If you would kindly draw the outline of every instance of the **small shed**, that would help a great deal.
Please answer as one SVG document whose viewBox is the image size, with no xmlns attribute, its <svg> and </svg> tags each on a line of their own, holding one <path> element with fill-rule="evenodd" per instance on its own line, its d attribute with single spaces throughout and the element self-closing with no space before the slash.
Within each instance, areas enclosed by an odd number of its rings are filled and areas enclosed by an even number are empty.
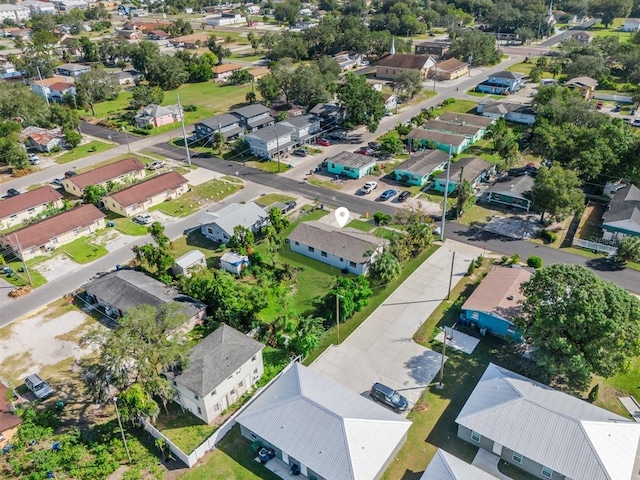
<svg viewBox="0 0 640 480">
<path fill-rule="evenodd" d="M 173 276 L 183 275 L 189 277 L 192 269 L 199 266 L 206 267 L 206 257 L 200 250 L 191 250 L 177 259 L 176 260 L 172 268 Z"/>
<path fill-rule="evenodd" d="M 233 252 L 226 252 L 220 259 L 220 267 L 230 273 L 235 274 L 240 274 L 243 269 L 249 265 L 249 258 L 245 255 L 241 255 L 237 253 Z"/>
</svg>

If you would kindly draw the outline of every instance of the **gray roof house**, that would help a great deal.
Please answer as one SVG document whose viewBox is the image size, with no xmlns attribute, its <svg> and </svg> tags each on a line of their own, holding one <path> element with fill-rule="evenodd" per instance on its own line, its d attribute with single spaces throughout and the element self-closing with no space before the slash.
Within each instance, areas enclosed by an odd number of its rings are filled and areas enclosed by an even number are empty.
<svg viewBox="0 0 640 480">
<path fill-rule="evenodd" d="M 308 478 L 321 478 L 327 480 L 373 480 L 380 477 L 404 442 L 411 422 L 309 368 L 294 362 L 248 406 L 236 419 L 240 426 L 242 435 L 251 440 L 273 449 L 278 460 L 290 465 L 297 465 L 302 475 Z"/>
<path fill-rule="evenodd" d="M 477 157 L 468 157 L 451 163 L 450 171 L 449 192 L 453 191 L 461 181 L 461 178 L 469 181 L 474 187 L 479 183 L 487 180 L 495 171 L 495 165 Z M 444 171 L 435 177 L 434 184 L 434 189 L 444 192 L 446 183 L 447 172 Z"/>
<path fill-rule="evenodd" d="M 194 124 L 194 136 L 196 141 L 207 140 L 211 139 L 215 132 L 220 131 L 224 134 L 226 139 L 232 138 L 244 133 L 244 127 L 240 127 L 240 119 L 234 115 L 228 114 L 221 114 L 200 121 Z"/>
<path fill-rule="evenodd" d="M 636 186 L 631 184 L 621 189 L 616 192 L 607 209 L 603 215 L 603 238 L 607 240 L 615 240 L 627 235 L 640 237 L 640 190 Z"/>
<path fill-rule="evenodd" d="M 376 257 L 382 250 L 384 243 L 382 239 L 354 229 L 337 229 L 321 222 L 315 221 L 301 222 L 287 238 L 292 251 L 357 275 L 366 275 L 370 266 L 374 262 Z"/>
<path fill-rule="evenodd" d="M 270 114 L 270 110 L 262 104 L 256 103 L 230 111 L 234 115 L 240 120 L 240 125 L 250 132 L 252 132 L 261 128 L 274 124 L 275 120 Z"/>
<path fill-rule="evenodd" d="M 314 140 L 321 130 L 320 123 L 320 118 L 313 115 L 301 115 L 299 116 L 291 117 L 283 121 L 277 123 L 286 127 L 290 127 L 292 130 L 291 138 L 299 144 L 308 143 Z"/>
<path fill-rule="evenodd" d="M 638 480 L 638 468 L 633 466 L 637 462 L 640 440 L 640 424 L 534 381 L 491 363 L 487 368 L 456 419 L 459 438 L 499 456 L 505 461 L 539 478 L 545 479 L 616 480 Z"/>
<path fill-rule="evenodd" d="M 446 165 L 448 158 L 448 154 L 440 150 L 431 150 L 427 149 L 413 154 L 411 157 L 394 168 L 394 172 L 395 180 L 408 184 L 422 186 L 426 184 L 430 176 L 438 170 L 442 170 Z"/>
<path fill-rule="evenodd" d="M 294 138 L 294 128 L 285 124 L 280 123 L 268 126 L 249 133 L 244 137 L 248 144 L 252 154 L 259 157 L 270 159 L 286 152 L 294 145 L 298 143 Z"/>
<path fill-rule="evenodd" d="M 207 423 L 211 423 L 226 409 L 258 382 L 264 371 L 262 356 L 263 344 L 223 323 L 222 325 L 203 339 L 190 351 L 188 365 L 184 370 L 173 375 L 173 384 L 178 394 L 177 400 L 182 406 Z"/>
<path fill-rule="evenodd" d="M 487 190 L 487 199 L 488 203 L 495 203 L 521 210 L 529 211 L 533 202 L 531 192 L 535 182 L 533 177 L 526 175 L 516 177 L 509 177 L 496 183 Z"/>
<path fill-rule="evenodd" d="M 498 478 L 488 473 L 473 465 L 469 464 L 445 451 L 438 449 L 435 455 L 420 478 L 420 480 L 498 480 Z"/>
<path fill-rule="evenodd" d="M 215 212 L 211 212 L 207 211 L 202 214 L 199 221 L 202 234 L 208 239 L 218 243 L 222 243 L 226 244 L 234 234 L 234 228 L 239 225 L 250 229 L 256 233 L 269 222 L 269 214 L 262 208 L 254 202 L 249 202 L 245 204 L 233 203 Z"/>
<path fill-rule="evenodd" d="M 113 272 L 93 281 L 85 286 L 86 293 L 96 303 L 103 307 L 108 314 L 114 314 L 121 317 L 131 308 L 143 305 L 159 306 L 169 302 L 177 302 L 181 304 L 183 312 L 190 320 L 187 325 L 192 325 L 204 318 L 206 306 L 194 299 L 179 292 L 173 288 L 140 272 L 133 270 L 124 269 Z"/>
<path fill-rule="evenodd" d="M 66 64 L 62 64 L 55 68 L 60 75 L 76 77 L 91 70 L 91 66 L 75 63 L 68 63 Z"/>
</svg>

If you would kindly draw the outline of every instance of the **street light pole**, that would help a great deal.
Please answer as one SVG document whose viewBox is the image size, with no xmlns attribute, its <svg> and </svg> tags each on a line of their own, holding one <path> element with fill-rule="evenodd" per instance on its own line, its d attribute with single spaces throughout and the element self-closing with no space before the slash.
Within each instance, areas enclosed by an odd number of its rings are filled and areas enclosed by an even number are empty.
<svg viewBox="0 0 640 480">
<path fill-rule="evenodd" d="M 440 240 L 444 242 L 445 227 L 447 208 L 447 203 L 448 193 L 450 178 L 450 172 L 452 152 L 452 145 L 449 145 L 449 151 L 447 165 L 445 187 L 442 216 L 441 221 L 441 225 Z"/>
<path fill-rule="evenodd" d="M 132 462 L 127 442 L 124 431 L 122 425 L 117 404 L 117 397 L 113 397 L 113 401 L 115 408 L 117 416 L 119 426 L 124 444 L 129 463 L 130 465 Z"/>
<path fill-rule="evenodd" d="M 128 149 L 128 153 L 131 154 L 130 144 L 128 139 L 128 135 L 125 127 L 123 125 L 122 127 L 122 131 L 123 131 L 125 136 Z"/>
</svg>

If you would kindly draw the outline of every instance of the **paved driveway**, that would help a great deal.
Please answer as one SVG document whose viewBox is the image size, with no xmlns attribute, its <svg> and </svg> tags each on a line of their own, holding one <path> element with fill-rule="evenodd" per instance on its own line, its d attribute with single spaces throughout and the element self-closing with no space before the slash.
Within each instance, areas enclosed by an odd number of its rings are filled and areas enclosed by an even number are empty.
<svg viewBox="0 0 640 480">
<path fill-rule="evenodd" d="M 361 394 L 366 394 L 373 383 L 380 382 L 397 389 L 414 404 L 439 371 L 442 355 L 415 343 L 412 339 L 415 332 L 447 295 L 453 250 L 456 251 L 454 267 L 453 285 L 457 284 L 467 271 L 470 260 L 482 254 L 482 249 L 447 240 L 444 245 L 426 261 L 379 307 L 369 317 L 350 337 L 339 346 L 330 347 L 310 367 L 334 379 L 349 388 Z"/>
</svg>

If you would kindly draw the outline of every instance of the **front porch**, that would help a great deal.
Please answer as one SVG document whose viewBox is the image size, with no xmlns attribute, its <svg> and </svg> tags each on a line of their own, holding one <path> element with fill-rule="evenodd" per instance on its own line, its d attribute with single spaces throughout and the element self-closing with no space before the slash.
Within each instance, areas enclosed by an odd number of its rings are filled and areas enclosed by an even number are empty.
<svg viewBox="0 0 640 480">
<path fill-rule="evenodd" d="M 262 465 L 276 475 L 283 479 L 290 480 L 293 478 L 291 474 L 291 466 L 286 464 L 281 460 L 277 458 L 273 458 L 265 464 Z M 308 480 L 308 477 L 301 474 L 299 474 L 294 477 L 303 480 Z M 260 457 L 256 456 L 255 460 L 259 463 L 261 463 Z"/>
</svg>

